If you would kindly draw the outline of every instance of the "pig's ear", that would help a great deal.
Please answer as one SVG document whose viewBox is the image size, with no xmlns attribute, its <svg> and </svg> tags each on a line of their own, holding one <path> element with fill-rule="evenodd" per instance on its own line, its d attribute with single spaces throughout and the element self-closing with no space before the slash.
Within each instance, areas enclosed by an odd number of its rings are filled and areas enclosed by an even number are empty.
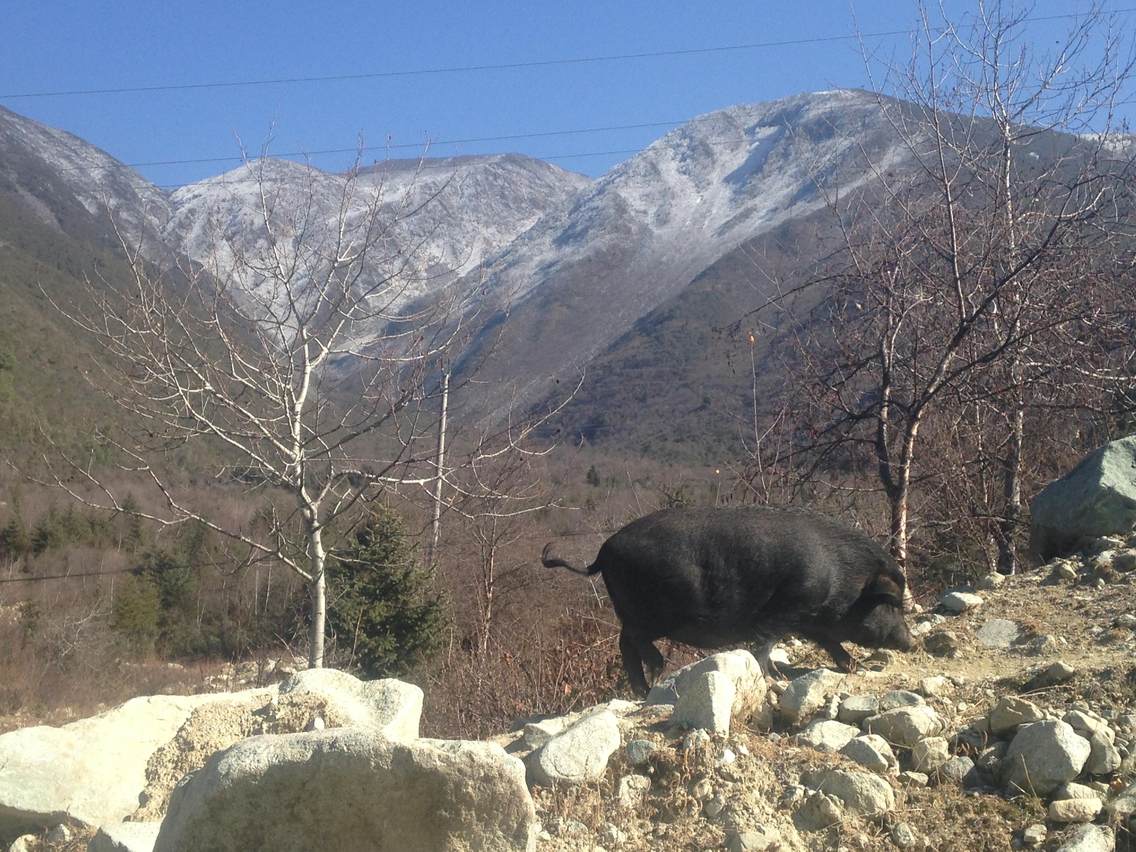
<svg viewBox="0 0 1136 852">
<path fill-rule="evenodd" d="M 904 592 L 902 579 L 885 573 L 880 573 L 864 588 L 864 596 L 869 598 L 880 599 L 889 603 L 902 607 Z"/>
</svg>

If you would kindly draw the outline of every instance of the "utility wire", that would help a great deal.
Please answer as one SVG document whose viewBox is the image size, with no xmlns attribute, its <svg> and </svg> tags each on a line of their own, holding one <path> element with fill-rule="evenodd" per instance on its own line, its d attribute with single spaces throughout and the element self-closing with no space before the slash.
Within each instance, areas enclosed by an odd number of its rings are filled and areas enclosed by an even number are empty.
<svg viewBox="0 0 1136 852">
<path fill-rule="evenodd" d="M 521 70 L 546 67 L 566 66 L 675 57 L 701 56 L 724 53 L 870 39 L 913 34 L 916 30 L 908 28 L 892 30 L 702 47 L 560 58 L 503 63 L 491 63 L 313 76 L 293 76 L 274 78 L 212 81 L 208 82 L 15 92 L 0 94 L 0 99 L 11 100 L 18 99 L 200 90 L 398 78 L 504 70 Z M 1065 13 L 1021 19 L 1023 24 L 1082 18 L 1091 13 Z M 1136 6 L 1107 11 L 1103 14 L 1118 15 L 1136 11 Z"/>
<path fill-rule="evenodd" d="M 659 127 L 671 127 L 686 123 L 677 121 L 643 123 L 621 126 L 543 132 L 436 142 L 429 145 L 452 145 L 477 142 L 599 132 L 607 130 Z M 131 168 L 151 166 L 181 165 L 228 161 L 245 162 L 247 157 L 217 157 L 135 163 L 117 163 L 111 166 L 93 168 L 86 166 L 64 167 L 58 171 L 79 171 L 89 174 L 127 167 Z M 522 154 L 533 159 L 543 161 L 556 161 L 605 156 L 621 156 L 642 153 L 646 147 L 613 149 L 557 154 Z M 424 147 L 411 143 L 397 145 L 315 150 L 306 152 L 292 152 L 272 153 L 264 155 L 271 159 L 283 159 L 291 157 L 305 157 L 401 148 L 417 148 Z M 498 152 L 471 154 L 453 154 L 421 160 L 416 169 L 426 170 L 452 167 L 450 160 L 464 156 L 484 157 L 499 156 L 509 152 Z M 219 180 L 217 176 L 196 183 L 208 181 L 213 186 L 244 185 L 244 180 Z M 713 147 L 739 144 L 736 139 L 708 139 L 703 143 Z M 159 189 L 176 189 L 194 184 L 152 184 Z M 1136 96 L 1113 103 L 1114 108 L 1136 103 Z M 246 160 L 256 162 L 260 157 Z"/>
<path fill-rule="evenodd" d="M 502 70 L 520 70 L 543 67 L 564 66 L 656 58 L 699 55 L 823 43 L 861 38 L 873 38 L 907 34 L 912 30 L 893 30 L 858 35 L 844 35 L 683 49 L 575 57 L 506 63 L 495 63 L 344 74 L 219 81 L 192 83 L 8 93 L 0 94 L 0 99 L 16 99 L 159 92 L 331 82 L 394 78 Z"/>
<path fill-rule="evenodd" d="M 690 119 L 676 120 L 545 131 L 439 140 L 425 140 L 420 143 L 405 143 L 279 152 L 270 152 L 272 158 L 306 157 L 411 149 L 423 150 L 436 147 L 576 135 L 628 130 L 672 127 L 685 123 Z M 243 162 L 250 158 L 240 155 L 228 155 L 178 159 L 119 163 L 115 165 L 133 168 L 230 162 Z M 91 166 L 68 166 L 57 169 L 61 172 L 74 171 L 91 171 Z M 596 154 L 560 155 L 560 158 L 575 156 L 590 156 L 605 152 L 596 152 Z"/>
<path fill-rule="evenodd" d="M 541 161 L 563 160 L 603 156 L 626 155 L 641 153 L 643 148 L 630 148 L 565 154 L 532 156 L 531 159 Z M 210 186 L 245 186 L 249 181 L 259 182 L 258 178 L 252 177 L 248 180 L 239 179 L 233 180 L 219 180 L 215 178 L 206 178 L 202 181 L 189 184 L 152 184 L 159 189 L 169 190 L 208 182 Z M 423 162 L 419 168 L 423 171 L 436 168 L 447 168 L 451 164 L 444 162 Z M 499 156 L 501 152 L 495 152 L 482 155 L 468 155 L 471 156 Z M 264 179 L 264 184 L 271 184 L 273 179 Z M 707 143 L 711 144 L 726 144 L 724 143 Z"/>
<path fill-rule="evenodd" d="M 77 572 L 65 574 L 31 576 L 27 577 L 14 577 L 0 578 L 0 584 L 39 582 L 66 579 L 117 575 L 137 572 L 133 567 L 128 569 L 116 569 L 107 571 L 85 572 Z"/>
</svg>

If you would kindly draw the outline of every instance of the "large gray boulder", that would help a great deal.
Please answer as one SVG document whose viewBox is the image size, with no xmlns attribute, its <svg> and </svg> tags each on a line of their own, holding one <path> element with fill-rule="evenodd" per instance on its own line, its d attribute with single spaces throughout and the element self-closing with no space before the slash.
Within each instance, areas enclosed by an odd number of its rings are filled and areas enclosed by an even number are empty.
<svg viewBox="0 0 1136 852">
<path fill-rule="evenodd" d="M 689 728 L 700 728 L 717 735 L 727 736 L 730 732 L 732 710 L 736 694 L 733 681 L 720 671 L 709 671 L 700 675 L 688 685 L 679 697 L 672 716 L 672 721 Z"/>
<path fill-rule="evenodd" d="M 1012 795 L 1022 792 L 1046 796 L 1062 784 L 1077 777 L 1089 757 L 1091 750 L 1089 741 L 1077 734 L 1071 726 L 1063 721 L 1041 721 L 1021 726 L 1010 744 L 1005 757 L 999 765 L 1000 779 Z"/>
<path fill-rule="evenodd" d="M 1115 831 L 1110 827 L 1102 825 L 1084 824 L 1071 829 L 1057 836 L 1048 848 L 1056 852 L 1113 852 L 1116 847 Z"/>
<path fill-rule="evenodd" d="M 817 750 L 831 753 L 840 751 L 861 734 L 858 727 L 833 720 L 814 720 L 796 738 L 797 744 L 810 747 Z"/>
<path fill-rule="evenodd" d="M 783 719 L 790 724 L 801 724 L 818 711 L 837 690 L 844 679 L 844 675 L 821 667 L 791 680 L 780 697 L 779 712 Z"/>
<path fill-rule="evenodd" d="M 819 769 L 806 772 L 802 777 L 803 783 L 809 787 L 840 800 L 849 810 L 862 815 L 871 815 L 889 813 L 895 809 L 896 802 L 894 792 L 890 784 L 878 775 L 865 772 L 834 769 Z"/>
<path fill-rule="evenodd" d="M 102 826 L 87 845 L 87 852 L 152 852 L 160 827 L 160 822 L 124 822 L 112 825 Z"/>
<path fill-rule="evenodd" d="M 321 668 L 301 671 L 279 686 L 280 695 L 309 693 L 322 696 L 348 725 L 375 729 L 391 739 L 408 740 L 416 738 L 419 733 L 419 724 L 423 703 L 423 691 L 417 686 L 395 679 L 364 681 L 340 670 Z"/>
<path fill-rule="evenodd" d="M 945 723 L 936 711 L 928 705 L 919 705 L 899 707 L 868 718 L 863 721 L 862 726 L 866 732 L 880 735 L 893 746 L 903 748 L 912 748 L 922 739 L 936 736 L 944 730 Z"/>
<path fill-rule="evenodd" d="M 762 670 L 756 658 L 748 651 L 741 649 L 717 653 L 677 670 L 650 689 L 647 700 L 648 704 L 678 704 L 689 691 L 699 688 L 695 684 L 705 685 L 704 674 L 717 673 L 731 680 L 734 690 L 731 712 L 732 717 L 742 723 L 760 710 L 765 700 L 767 687 Z"/>
<path fill-rule="evenodd" d="M 607 709 L 587 714 L 548 741 L 525 759 L 533 783 L 547 786 L 579 784 L 601 778 L 607 767 L 608 759 L 621 745 L 621 733 L 616 716 Z"/>
<path fill-rule="evenodd" d="M 1086 456 L 1070 473 L 1046 486 L 1031 502 L 1031 547 L 1042 560 L 1069 554 L 1079 549 L 1091 538 L 1109 535 L 1130 533 L 1136 525 L 1136 436 L 1130 436 L 1106 444 Z"/>
<path fill-rule="evenodd" d="M 176 852 L 193 849 L 235 852 L 254 848 L 290 852 L 315 849 L 382 850 L 386 852 L 487 849 L 526 850 L 535 849 L 535 814 L 521 761 L 493 743 L 436 740 L 392 741 L 370 729 L 334 729 L 307 733 L 253 737 L 213 756 L 206 765 L 175 790 L 155 846 L 155 852 Z"/>
<path fill-rule="evenodd" d="M 154 752 L 173 737 L 195 708 L 217 700 L 247 701 L 252 692 L 221 695 L 138 697 L 102 714 L 59 727 L 41 726 L 20 729 L 0 735 L 0 837 L 11 837 L 26 831 L 37 831 L 72 819 L 92 827 L 120 822 L 139 807 L 139 795 L 147 784 L 146 766 Z"/>
<path fill-rule="evenodd" d="M 38 830 L 71 820 L 93 827 L 118 824 L 140 807 L 140 795 L 148 788 L 147 767 L 154 755 L 175 738 L 196 710 L 251 707 L 277 700 L 278 690 L 274 687 L 190 696 L 151 696 L 135 698 L 105 713 L 60 727 L 38 726 L 0 734 L 0 838 Z M 279 686 L 279 695 L 315 695 L 325 701 L 330 718 L 375 730 L 392 739 L 403 740 L 417 738 L 423 693 L 418 687 L 395 680 L 362 681 L 346 673 L 328 669 L 303 671 Z"/>
<path fill-rule="evenodd" d="M 1041 721 L 1045 718 L 1045 713 L 1036 704 L 1016 696 L 1003 696 L 988 714 L 988 725 L 990 732 L 997 736 L 1002 736 L 1025 724 Z"/>
<path fill-rule="evenodd" d="M 851 740 L 841 749 L 840 753 L 866 768 L 882 773 L 892 770 L 898 766 L 898 761 L 888 742 L 878 735 L 872 734 L 865 734 Z"/>
</svg>

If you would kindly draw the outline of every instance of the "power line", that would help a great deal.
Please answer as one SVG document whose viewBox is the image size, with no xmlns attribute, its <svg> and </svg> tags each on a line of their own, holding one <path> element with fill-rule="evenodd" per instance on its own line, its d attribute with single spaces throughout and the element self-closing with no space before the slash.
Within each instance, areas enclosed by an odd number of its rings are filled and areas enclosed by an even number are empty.
<svg viewBox="0 0 1136 852">
<path fill-rule="evenodd" d="M 16 99 L 162 92 L 337 82 L 507 70 L 517 70 L 675 57 L 684 57 L 879 38 L 914 34 L 916 30 L 908 28 L 894 30 L 690 48 L 560 58 L 503 63 L 490 63 L 312 76 L 294 76 L 258 79 L 228 80 L 204 82 L 5 93 L 0 95 L 0 99 Z M 1053 15 L 1023 18 L 1021 23 L 1032 23 L 1083 18 L 1090 13 L 1066 13 Z M 1136 11 L 1136 6 L 1106 11 L 1111 16 Z"/>
<path fill-rule="evenodd" d="M 504 70 L 521 70 L 534 68 L 708 54 L 822 43 L 860 38 L 872 38 L 906 34 L 911 30 L 894 30 L 860 35 L 847 35 L 670 50 L 588 56 L 506 63 L 493 63 L 329 75 L 219 81 L 195 83 L 150 85 L 125 87 L 39 91 L 0 94 L 0 99 L 14 99 L 140 93 L 314 83 L 320 83 Z"/>
<path fill-rule="evenodd" d="M 415 149 L 419 150 L 436 147 L 543 138 L 628 130 L 672 127 L 685 123 L 690 119 L 636 123 L 630 124 L 531 132 L 439 140 L 426 140 L 421 143 L 406 143 L 290 151 L 270 154 L 273 158 L 307 157 L 395 150 Z M 240 155 L 229 155 L 167 160 L 128 162 L 117 165 L 133 168 L 230 162 L 243 162 L 248 158 Z M 70 166 L 57 169 L 61 171 L 92 171 L 90 166 Z M 560 158 L 597 155 L 603 151 L 596 154 L 574 155 L 559 155 Z"/>
<path fill-rule="evenodd" d="M 640 122 L 627 124 L 565 129 L 449 139 L 423 143 L 401 143 L 378 146 L 361 146 L 272 153 L 263 156 L 277 159 L 324 156 L 342 154 L 468 144 L 553 137 L 650 128 L 674 127 L 692 120 Z M 66 166 L 56 168 L 60 172 L 80 172 L 88 174 L 99 174 L 125 169 L 179 165 L 196 165 L 223 162 L 254 162 L 262 157 L 251 158 L 235 155 L 121 163 L 115 162 L 107 166 Z M 548 161 L 570 160 L 604 156 L 620 156 L 641 153 L 645 148 L 624 148 L 559 154 L 525 155 L 537 160 Z M 418 167 L 423 170 L 451 167 L 451 159 L 463 156 L 500 156 L 508 152 L 497 151 L 478 154 L 454 154 L 422 160 Z M 213 186 L 243 185 L 244 180 L 224 181 L 207 178 Z M 152 185 L 159 189 L 176 189 L 190 184 L 172 183 Z M 1136 96 L 1114 102 L 1113 108 L 1136 103 Z M 735 140 L 707 140 L 706 144 L 713 146 L 735 144 Z"/>
<path fill-rule="evenodd" d="M 687 123 L 686 121 L 650 122 L 625 125 L 527 133 L 434 142 L 430 145 L 453 145 L 516 139 L 523 139 L 630 129 L 672 127 Z M 123 167 L 135 168 L 156 166 L 200 164 L 227 161 L 246 162 L 244 157 L 217 157 L 133 163 L 118 163 L 111 167 L 95 168 L 84 166 L 66 167 L 58 170 L 91 173 Z M 402 143 L 397 145 L 314 150 L 305 152 L 285 152 L 266 155 L 272 158 L 304 157 L 421 147 L 413 143 Z M 605 156 L 621 156 L 642 153 L 646 147 L 601 150 L 558 154 L 523 155 L 539 161 L 556 161 Z M 449 160 L 462 156 L 500 156 L 508 152 L 490 152 L 481 154 L 456 154 L 421 162 L 418 168 L 425 170 L 451 167 Z M 710 146 L 736 145 L 737 139 L 711 139 L 704 142 Z M 243 181 L 223 181 L 212 179 L 211 186 L 242 185 Z M 1136 96 L 1113 103 L 1114 108 L 1136 103 Z M 190 184 L 153 184 L 160 189 L 176 189 Z"/>
<path fill-rule="evenodd" d="M 629 149 L 619 149 L 562 154 L 533 156 L 530 158 L 540 161 L 566 160 L 593 157 L 636 154 L 642 152 L 643 148 L 631 148 Z M 219 180 L 206 178 L 211 186 L 240 186 L 246 184 L 245 180 Z M 448 167 L 448 162 L 425 162 L 419 167 L 423 170 Z M 152 184 L 158 189 L 176 189 L 193 184 Z M 499 156 L 499 153 L 473 156 Z M 270 179 L 264 183 L 272 183 Z M 707 143 L 711 144 L 725 144 L 723 143 Z M 260 179 L 252 178 L 251 180 L 255 181 Z"/>
<path fill-rule="evenodd" d="M 91 577 L 108 576 L 130 573 L 137 573 L 135 568 L 117 569 L 107 571 L 85 572 L 77 572 L 65 574 L 47 575 L 41 575 L 26 577 L 16 577 L 0 578 L 0 584 L 40 582 L 54 580 Z"/>
</svg>

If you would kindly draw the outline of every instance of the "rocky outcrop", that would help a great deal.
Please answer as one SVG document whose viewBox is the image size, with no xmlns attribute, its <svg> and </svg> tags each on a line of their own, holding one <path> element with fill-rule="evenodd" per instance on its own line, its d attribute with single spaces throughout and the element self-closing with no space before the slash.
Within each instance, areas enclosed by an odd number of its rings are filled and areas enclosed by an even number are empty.
<svg viewBox="0 0 1136 852">
<path fill-rule="evenodd" d="M 139 795 L 145 786 L 147 765 L 154 752 L 173 737 L 195 708 L 206 703 L 231 700 L 233 696 L 207 695 L 203 696 L 155 696 L 135 698 L 110 711 L 60 727 L 39 726 L 13 731 L 0 736 L 0 837 L 45 828 L 70 819 L 94 827 L 121 821 L 138 807 Z M 236 694 L 245 702 L 248 694 Z"/>
<path fill-rule="evenodd" d="M 1136 436 L 1130 436 L 1106 444 L 1089 454 L 1067 475 L 1051 483 L 1036 496 L 1030 504 L 1031 520 L 1031 547 L 1042 560 L 1073 553 L 1094 537 L 1130 533 L 1136 525 Z"/>
<path fill-rule="evenodd" d="M 251 736 L 274 733 L 290 733 L 345 725 L 344 717 L 325 696 L 312 692 L 293 692 L 285 695 L 259 695 L 242 702 L 236 700 L 207 703 L 195 709 L 173 738 L 152 755 L 146 769 L 146 786 L 139 797 L 140 808 L 130 818 L 135 821 L 160 821 L 166 812 L 170 793 L 186 774 L 201 768 L 211 755 Z"/>
<path fill-rule="evenodd" d="M 186 772 L 198 768 L 211 753 L 258 731 L 300 731 L 312 725 L 311 708 L 318 708 L 320 724 L 362 726 L 399 740 L 417 738 L 423 695 L 418 687 L 395 680 L 365 682 L 343 672 L 325 669 L 300 672 L 278 687 L 192 696 L 155 696 L 136 698 L 104 714 L 56 728 L 44 726 L 22 729 L 0 736 L 0 838 L 70 820 L 93 827 L 117 824 L 158 793 L 161 807 L 168 789 Z M 143 819 L 159 819 L 162 809 L 144 814 Z"/>
<path fill-rule="evenodd" d="M 423 701 L 423 692 L 418 686 L 395 679 L 363 681 L 345 672 L 333 669 L 322 668 L 301 671 L 279 686 L 280 695 L 315 694 L 326 698 L 347 726 L 370 728 L 389 738 L 397 740 L 410 740 L 418 737 Z"/>
<path fill-rule="evenodd" d="M 496 745 L 483 742 L 421 740 L 402 744 L 365 729 L 340 729 L 288 735 L 254 737 L 217 754 L 174 793 L 155 846 L 155 852 L 179 852 L 190 849 L 231 850 L 266 849 L 287 852 L 321 848 L 402 852 L 485 849 L 526 851 L 535 848 L 535 812 L 527 789 L 523 764 Z"/>
</svg>

